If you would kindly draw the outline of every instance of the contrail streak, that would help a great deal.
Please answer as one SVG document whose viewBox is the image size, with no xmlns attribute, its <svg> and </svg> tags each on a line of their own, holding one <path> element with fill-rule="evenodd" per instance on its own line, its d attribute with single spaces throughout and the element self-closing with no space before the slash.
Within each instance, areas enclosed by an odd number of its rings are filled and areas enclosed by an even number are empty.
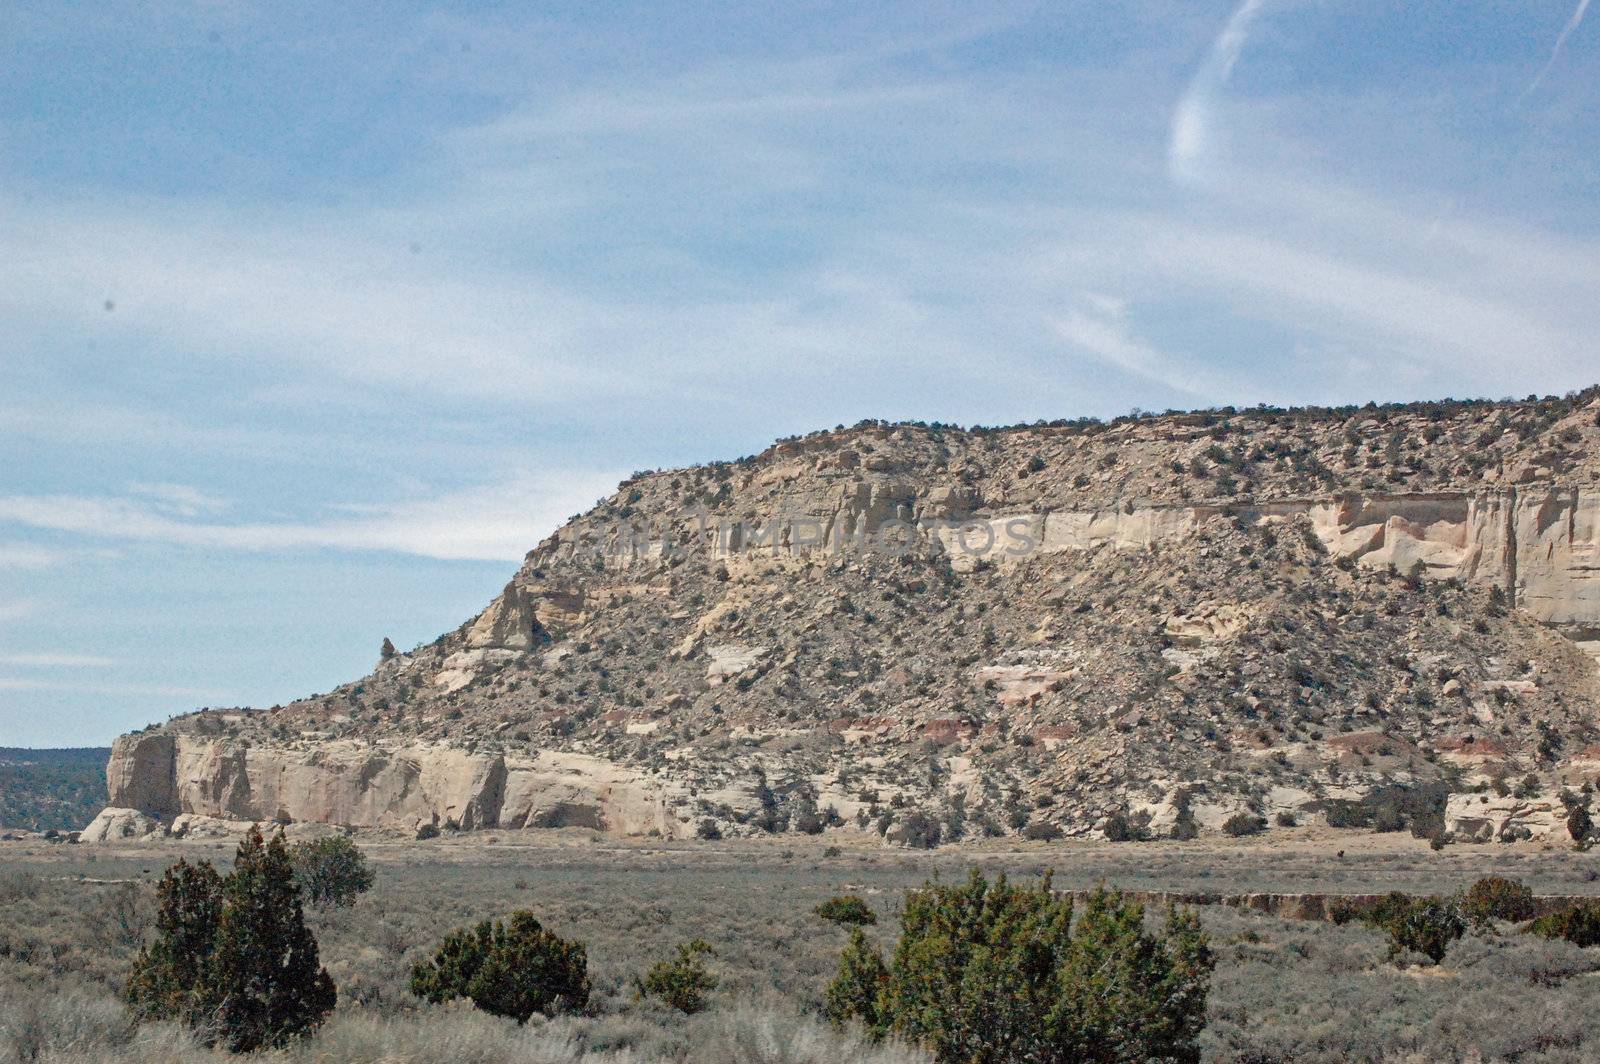
<svg viewBox="0 0 1600 1064">
<path fill-rule="evenodd" d="M 1556 63 L 1568 39 L 1580 24 L 1590 4 L 1590 0 L 1579 0 L 1576 9 L 1558 37 L 1547 62 L 1519 98 L 1519 102 L 1533 92 L 1541 83 Z"/>
<path fill-rule="evenodd" d="M 1169 141 L 1169 173 L 1176 179 L 1190 179 L 1209 146 L 1214 100 L 1229 78 L 1247 41 L 1251 24 L 1268 0 L 1242 0 L 1215 41 L 1207 58 L 1195 75 L 1174 110 Z"/>
</svg>

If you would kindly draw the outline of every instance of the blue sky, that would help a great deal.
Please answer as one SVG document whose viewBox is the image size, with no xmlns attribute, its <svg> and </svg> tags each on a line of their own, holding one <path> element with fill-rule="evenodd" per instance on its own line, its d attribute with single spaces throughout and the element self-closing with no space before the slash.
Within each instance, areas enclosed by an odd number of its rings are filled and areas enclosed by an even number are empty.
<svg viewBox="0 0 1600 1064">
<path fill-rule="evenodd" d="M 384 635 L 410 646 L 454 627 L 490 599 L 528 548 L 630 471 L 754 453 L 776 437 L 871 417 L 991 423 L 1225 403 L 1308 403 L 1561 392 L 1600 381 L 1600 18 L 1586 2 L 1391 4 L 1273 0 L 1114 3 L 341 5 L 217 2 L 10 4 L 0 39 L 0 745 L 84 745 L 200 705 L 275 704 L 364 673 Z"/>
</svg>

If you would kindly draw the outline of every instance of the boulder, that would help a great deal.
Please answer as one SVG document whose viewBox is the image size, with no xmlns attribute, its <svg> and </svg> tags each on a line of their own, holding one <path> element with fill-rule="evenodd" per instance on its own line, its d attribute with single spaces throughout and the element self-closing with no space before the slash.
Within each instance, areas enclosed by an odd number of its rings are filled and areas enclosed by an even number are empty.
<svg viewBox="0 0 1600 1064">
<path fill-rule="evenodd" d="M 182 839 L 224 839 L 245 834 L 254 825 L 255 821 L 231 820 L 186 813 L 175 817 L 170 826 L 169 833 L 171 837 Z"/>
<path fill-rule="evenodd" d="M 709 685 L 716 686 L 755 668 L 769 651 L 767 647 L 735 645 L 718 645 L 707 648 L 708 664 L 706 678 Z"/>
<path fill-rule="evenodd" d="M 139 810 L 130 808 L 108 807 L 100 812 L 87 828 L 79 835 L 79 841 L 86 843 L 101 843 L 144 838 L 161 831 L 161 825 L 159 821 Z"/>
</svg>

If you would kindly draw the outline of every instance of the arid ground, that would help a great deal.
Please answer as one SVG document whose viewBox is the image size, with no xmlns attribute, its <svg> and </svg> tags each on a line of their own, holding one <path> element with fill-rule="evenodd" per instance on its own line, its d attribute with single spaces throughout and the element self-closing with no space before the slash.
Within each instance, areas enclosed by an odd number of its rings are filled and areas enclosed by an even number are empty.
<svg viewBox="0 0 1600 1064">
<path fill-rule="evenodd" d="M 426 841 L 359 839 L 376 868 L 376 885 L 352 908 L 309 914 L 326 963 L 340 989 L 340 1011 L 304 1059 L 373 1060 L 703 1060 L 738 1052 L 763 1060 L 919 1060 L 893 1050 L 879 1053 L 823 1032 L 813 1015 L 846 935 L 813 915 L 814 906 L 835 893 L 858 892 L 878 911 L 877 938 L 891 942 L 903 891 L 933 876 L 955 879 L 972 867 L 1028 878 L 1053 869 L 1056 886 L 1216 893 L 1451 893 L 1490 873 L 1520 878 L 1540 894 L 1600 894 L 1600 859 L 1587 853 L 1504 845 L 1454 846 L 1436 854 L 1410 835 L 1301 830 L 1274 834 L 1271 846 L 1242 841 L 1034 844 L 998 839 L 993 846 L 920 853 L 786 840 L 634 845 L 572 830 L 540 833 L 471 834 Z M 1535 938 L 1512 929 L 1460 941 L 1437 968 L 1414 956 L 1390 964 L 1382 935 L 1363 926 L 1284 918 L 1220 904 L 1199 908 L 1219 956 L 1204 1047 L 1212 1061 L 1585 1061 L 1600 1057 L 1600 1039 L 1588 1021 L 1600 1008 L 1600 952 Z M 132 958 L 152 927 L 154 883 L 178 857 L 228 863 L 234 845 L 220 840 L 115 847 L 9 843 L 0 854 L 0 994 L 5 998 L 0 1060 L 208 1059 L 174 1032 L 134 1034 L 114 1001 Z M 460 1010 L 421 1013 L 406 988 L 408 967 L 453 927 L 527 907 L 555 931 L 588 944 L 597 991 L 596 1016 L 526 1031 Z M 680 942 L 697 936 L 714 944 L 720 985 L 713 1010 L 688 1021 L 634 995 L 631 979 Z"/>
</svg>

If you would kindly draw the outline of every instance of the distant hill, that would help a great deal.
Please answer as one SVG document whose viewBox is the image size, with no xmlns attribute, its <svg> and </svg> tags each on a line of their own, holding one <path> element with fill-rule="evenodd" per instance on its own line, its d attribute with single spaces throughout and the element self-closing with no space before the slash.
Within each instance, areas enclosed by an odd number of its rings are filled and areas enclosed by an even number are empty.
<svg viewBox="0 0 1600 1064">
<path fill-rule="evenodd" d="M 83 828 L 107 801 L 105 766 L 110 753 L 109 748 L 30 749 L 0 747 L 0 826 L 38 830 L 53 828 L 66 830 Z"/>
</svg>

